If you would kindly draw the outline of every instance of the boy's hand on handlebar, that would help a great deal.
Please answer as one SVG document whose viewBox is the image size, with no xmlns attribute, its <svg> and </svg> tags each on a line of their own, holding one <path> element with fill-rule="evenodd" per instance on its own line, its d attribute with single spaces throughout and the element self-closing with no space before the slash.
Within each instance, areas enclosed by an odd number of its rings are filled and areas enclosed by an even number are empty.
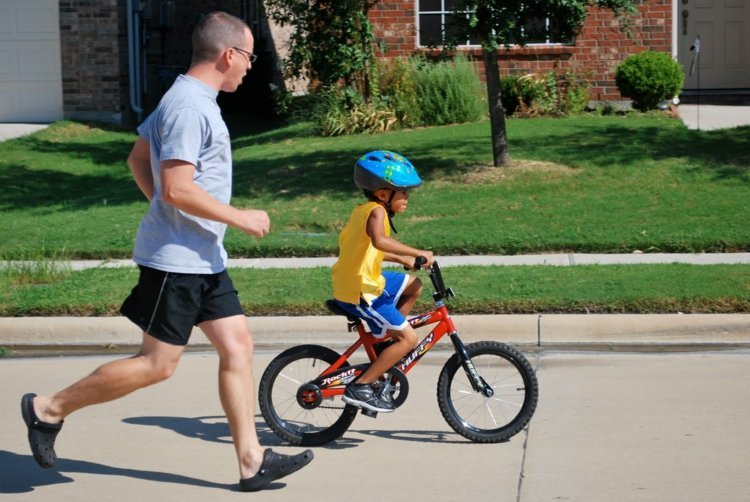
<svg viewBox="0 0 750 502">
<path fill-rule="evenodd" d="M 419 257 L 416 258 L 413 268 L 414 270 L 425 269 L 431 267 L 435 261 L 435 257 L 431 251 L 422 250 Z M 418 259 L 423 257 L 423 260 Z"/>
</svg>

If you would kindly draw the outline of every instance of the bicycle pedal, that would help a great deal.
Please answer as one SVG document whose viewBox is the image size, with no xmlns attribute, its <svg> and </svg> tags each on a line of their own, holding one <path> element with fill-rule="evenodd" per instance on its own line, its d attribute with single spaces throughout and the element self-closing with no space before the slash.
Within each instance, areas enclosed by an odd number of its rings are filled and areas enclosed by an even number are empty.
<svg viewBox="0 0 750 502">
<path fill-rule="evenodd" d="M 361 411 L 362 414 L 368 417 L 373 418 L 377 418 L 378 413 L 374 411 L 368 409 L 362 408 Z"/>
</svg>

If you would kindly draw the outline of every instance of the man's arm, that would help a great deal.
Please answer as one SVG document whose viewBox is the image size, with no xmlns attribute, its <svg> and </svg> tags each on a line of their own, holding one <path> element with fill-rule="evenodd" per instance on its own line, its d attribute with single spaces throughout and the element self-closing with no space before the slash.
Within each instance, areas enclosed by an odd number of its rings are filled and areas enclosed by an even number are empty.
<svg viewBox="0 0 750 502">
<path fill-rule="evenodd" d="M 220 203 L 193 181 L 195 166 L 189 163 L 178 160 L 162 161 L 161 171 L 162 196 L 165 202 L 185 212 L 198 217 L 220 222 L 237 228 L 243 232 L 258 237 L 262 237 L 270 231 L 270 221 L 266 212 L 261 210 L 245 209 L 238 209 L 228 204 Z"/>
<path fill-rule="evenodd" d="M 148 142 L 140 136 L 136 141 L 128 157 L 127 162 L 136 183 L 139 188 L 149 201 L 153 198 L 153 177 L 151 169 L 150 156 L 150 147 Z"/>
</svg>

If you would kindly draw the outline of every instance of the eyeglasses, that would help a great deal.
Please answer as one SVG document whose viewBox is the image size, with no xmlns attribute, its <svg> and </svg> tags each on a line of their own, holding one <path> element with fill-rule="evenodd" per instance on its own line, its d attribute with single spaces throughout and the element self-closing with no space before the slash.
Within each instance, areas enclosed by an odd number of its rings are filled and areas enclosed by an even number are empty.
<svg viewBox="0 0 750 502">
<path fill-rule="evenodd" d="M 238 51 L 246 56 L 250 64 L 252 64 L 256 61 L 257 57 L 257 55 L 249 52 L 238 47 L 232 46 L 233 49 Z"/>
</svg>

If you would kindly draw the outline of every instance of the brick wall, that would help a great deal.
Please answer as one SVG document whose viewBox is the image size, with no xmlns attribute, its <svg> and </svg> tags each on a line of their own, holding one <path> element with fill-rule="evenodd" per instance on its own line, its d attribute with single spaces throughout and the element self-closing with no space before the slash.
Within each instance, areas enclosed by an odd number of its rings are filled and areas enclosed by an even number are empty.
<svg viewBox="0 0 750 502">
<path fill-rule="evenodd" d="M 615 68 L 628 55 L 649 49 L 672 53 L 672 0 L 643 0 L 632 28 L 633 40 L 629 39 L 619 28 L 618 22 L 610 11 L 590 8 L 586 23 L 573 46 L 528 46 L 523 48 L 499 49 L 501 75 L 516 73 L 561 72 L 572 71 L 591 82 L 592 100 L 618 100 L 622 98 L 615 84 L 614 77 Z M 428 52 L 417 47 L 416 26 L 416 0 L 411 0 L 380 1 L 370 12 L 376 40 L 384 50 L 378 50 L 378 57 L 393 58 Z M 481 52 L 476 49 L 466 48 L 461 50 L 477 61 L 478 71 L 481 67 Z"/>
<path fill-rule="evenodd" d="M 382 43 L 385 51 L 378 51 L 381 57 L 390 58 L 408 56 L 414 54 L 417 47 L 416 20 L 416 6 L 417 0 L 381 1 L 368 14 L 373 27 L 376 43 Z"/>
<path fill-rule="evenodd" d="M 126 0 L 59 0 L 62 62 L 63 106 L 65 118 L 125 122 L 130 114 L 128 64 Z M 611 12 L 591 9 L 585 25 L 574 46 L 533 46 L 500 50 L 501 74 L 555 71 L 562 72 L 571 70 L 592 82 L 592 98 L 598 100 L 621 99 L 614 82 L 614 68 L 629 54 L 648 49 L 671 53 L 672 0 L 644 0 L 639 7 L 640 14 L 635 21 L 633 31 L 635 39 L 631 40 L 621 32 Z M 190 31 L 199 14 L 218 8 L 239 15 L 247 4 L 240 0 L 183 0 L 177 3 L 175 26 L 166 31 L 152 30 L 146 52 L 149 69 L 148 93 L 144 103 L 148 108 L 154 104 L 169 85 L 174 74 L 184 70 L 189 63 Z M 378 47 L 378 57 L 391 58 L 427 52 L 417 47 L 415 0 L 381 0 L 370 12 Z M 461 49 L 477 61 L 477 69 L 481 70 L 481 53 L 476 49 Z M 275 51 L 271 42 L 267 53 L 260 53 L 273 67 Z M 263 32 L 260 26 L 253 25 L 257 36 Z M 243 93 L 237 93 L 237 98 L 247 100 Z M 267 74 L 275 71 L 269 67 Z"/>
<path fill-rule="evenodd" d="M 124 2 L 116 0 L 59 0 L 62 68 L 63 108 L 65 118 L 119 122 L 128 100 L 126 25 Z"/>
</svg>

